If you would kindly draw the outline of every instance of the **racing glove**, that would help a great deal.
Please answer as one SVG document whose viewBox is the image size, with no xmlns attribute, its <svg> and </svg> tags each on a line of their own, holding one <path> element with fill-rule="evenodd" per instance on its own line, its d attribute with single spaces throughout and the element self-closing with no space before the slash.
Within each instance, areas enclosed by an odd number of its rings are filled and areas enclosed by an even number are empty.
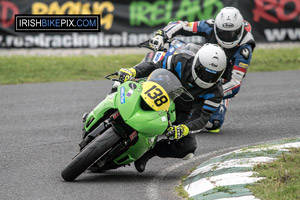
<svg viewBox="0 0 300 200">
<path fill-rule="evenodd" d="M 121 68 L 118 73 L 119 79 L 120 81 L 125 82 L 129 80 L 130 80 L 136 76 L 136 70 L 133 68 Z"/>
<path fill-rule="evenodd" d="M 150 38 L 149 45 L 152 49 L 153 49 L 157 51 L 158 50 L 162 47 L 164 46 L 164 42 L 168 39 L 164 31 L 162 30 L 158 30 L 155 34 L 155 35 L 151 40 Z"/>
<path fill-rule="evenodd" d="M 169 127 L 167 130 L 166 136 L 171 140 L 177 139 L 175 140 L 177 140 L 183 137 L 188 135 L 189 133 L 189 129 L 186 125 L 182 124 L 179 124 L 181 125 Z"/>
</svg>

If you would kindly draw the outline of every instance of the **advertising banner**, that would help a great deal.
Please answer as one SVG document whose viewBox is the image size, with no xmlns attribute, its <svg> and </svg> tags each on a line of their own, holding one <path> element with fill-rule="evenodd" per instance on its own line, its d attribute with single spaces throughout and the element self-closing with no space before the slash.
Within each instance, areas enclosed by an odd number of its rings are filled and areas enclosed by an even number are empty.
<svg viewBox="0 0 300 200">
<path fill-rule="evenodd" d="M 0 0 L 0 48 L 30 48 L 34 47 L 47 48 L 87 48 L 110 47 L 135 47 L 140 43 L 152 37 L 154 32 L 163 27 L 171 21 L 183 20 L 186 21 L 196 21 L 206 19 L 213 19 L 221 8 L 228 6 L 232 6 L 238 8 L 244 17 L 252 26 L 252 32 L 257 42 L 271 42 L 300 41 L 300 0 L 188 0 L 152 0 L 148 1 L 138 0 L 131 0 L 125 1 L 121 0 L 107 1 L 75 0 L 29 0 L 25 1 L 13 0 Z M 15 14 L 54 15 L 101 15 L 101 32 L 64 32 L 50 31 L 44 32 L 40 31 L 34 32 L 15 32 Z M 194 42 L 201 42 L 201 37 L 190 37 L 185 39 Z"/>
<path fill-rule="evenodd" d="M 257 42 L 275 42 L 300 41 L 300 0 L 239 0 L 237 7 L 240 11 L 246 20 L 249 21 L 252 26 L 253 34 Z"/>
</svg>

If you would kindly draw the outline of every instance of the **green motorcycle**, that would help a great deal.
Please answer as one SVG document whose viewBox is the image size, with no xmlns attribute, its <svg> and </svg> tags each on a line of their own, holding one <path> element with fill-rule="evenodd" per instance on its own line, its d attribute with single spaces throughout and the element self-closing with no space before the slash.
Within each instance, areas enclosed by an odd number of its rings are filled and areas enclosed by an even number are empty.
<svg viewBox="0 0 300 200">
<path fill-rule="evenodd" d="M 81 149 L 79 153 L 75 156 L 67 167 L 61 173 L 62 178 L 66 181 L 73 181 L 86 170 L 96 168 L 101 171 L 112 169 L 127 165 L 134 162 L 155 145 L 159 136 L 165 133 L 167 129 L 176 119 L 174 99 L 178 97 L 183 93 L 189 94 L 183 87 L 177 77 L 172 73 L 164 69 L 156 69 L 148 78 L 135 81 L 128 81 L 121 84 L 117 89 L 117 91 L 110 94 L 100 103 L 84 118 L 83 139 L 79 145 Z M 107 76 L 108 77 L 116 74 L 115 73 Z"/>
</svg>

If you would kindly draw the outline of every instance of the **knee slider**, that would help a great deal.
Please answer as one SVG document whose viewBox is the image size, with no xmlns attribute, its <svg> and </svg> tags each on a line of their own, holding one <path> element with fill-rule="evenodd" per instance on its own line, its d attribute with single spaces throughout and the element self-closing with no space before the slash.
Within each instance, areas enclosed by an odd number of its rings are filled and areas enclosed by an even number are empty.
<svg viewBox="0 0 300 200">
<path fill-rule="evenodd" d="M 223 120 L 222 122 L 218 120 L 213 120 L 212 123 L 212 129 L 211 127 L 212 130 L 220 128 L 223 123 Z"/>
<path fill-rule="evenodd" d="M 227 109 L 225 106 L 226 105 L 220 105 L 213 115 L 212 116 L 209 121 L 205 128 L 208 130 L 212 130 L 217 129 L 221 127 L 225 119 L 225 116 Z"/>
</svg>

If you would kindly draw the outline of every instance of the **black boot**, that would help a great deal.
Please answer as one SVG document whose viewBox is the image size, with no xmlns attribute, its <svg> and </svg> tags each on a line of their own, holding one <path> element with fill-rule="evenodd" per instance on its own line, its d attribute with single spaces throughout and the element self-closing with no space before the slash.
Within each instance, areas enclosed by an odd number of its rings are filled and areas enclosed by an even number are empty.
<svg viewBox="0 0 300 200">
<path fill-rule="evenodd" d="M 144 172 L 146 164 L 148 161 L 150 159 L 155 156 L 155 153 L 153 149 L 150 150 L 144 154 L 144 155 L 134 162 L 135 167 L 137 171 L 142 173 L 143 172 Z"/>
</svg>

